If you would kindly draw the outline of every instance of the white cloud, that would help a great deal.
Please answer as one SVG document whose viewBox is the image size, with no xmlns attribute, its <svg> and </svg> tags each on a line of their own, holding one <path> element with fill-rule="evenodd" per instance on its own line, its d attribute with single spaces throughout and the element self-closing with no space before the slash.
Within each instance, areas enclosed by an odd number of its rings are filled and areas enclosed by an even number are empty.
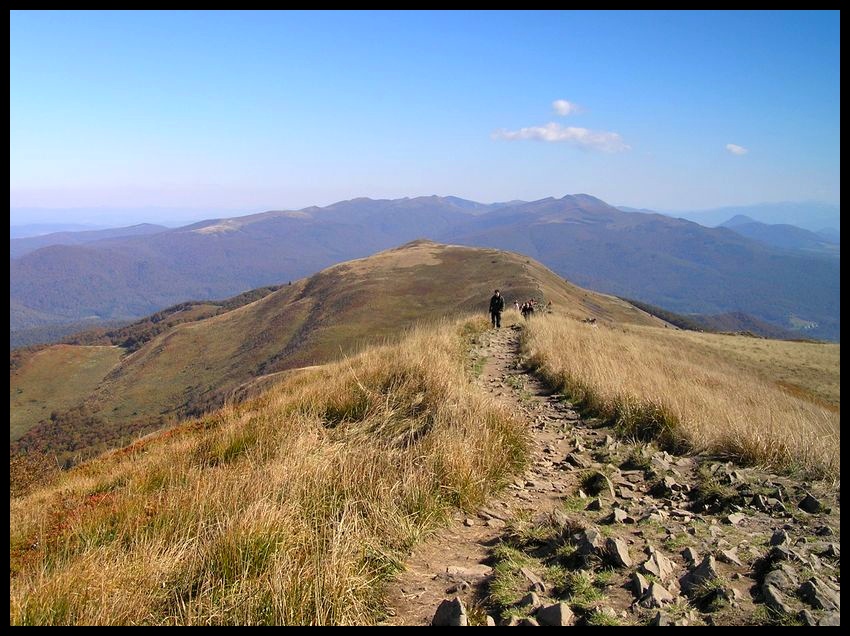
<svg viewBox="0 0 850 636">
<path fill-rule="evenodd" d="M 577 113 L 581 111 L 580 107 L 576 104 L 565 100 L 560 99 L 555 101 L 551 104 L 554 110 L 558 115 L 565 116 Z"/>
<path fill-rule="evenodd" d="M 736 144 L 729 143 L 725 145 L 726 150 L 732 154 L 740 156 L 748 153 L 748 149 Z"/>
<path fill-rule="evenodd" d="M 586 149 L 596 150 L 611 153 L 621 152 L 631 149 L 618 133 L 605 131 L 595 131 L 579 127 L 564 127 L 556 123 L 549 123 L 544 126 L 522 128 L 516 131 L 500 130 L 493 133 L 493 138 L 507 140 L 535 140 L 547 142 L 565 142 Z"/>
</svg>

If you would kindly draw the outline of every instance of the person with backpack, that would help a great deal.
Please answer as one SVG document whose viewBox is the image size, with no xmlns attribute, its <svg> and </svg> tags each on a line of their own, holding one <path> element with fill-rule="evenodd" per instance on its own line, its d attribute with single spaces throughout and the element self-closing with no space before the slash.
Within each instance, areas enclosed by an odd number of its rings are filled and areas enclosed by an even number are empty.
<svg viewBox="0 0 850 636">
<path fill-rule="evenodd" d="M 500 295 L 500 291 L 497 288 L 490 300 L 489 310 L 491 318 L 492 326 L 495 328 L 500 328 L 501 324 L 501 314 L 504 309 L 504 298 Z"/>
</svg>

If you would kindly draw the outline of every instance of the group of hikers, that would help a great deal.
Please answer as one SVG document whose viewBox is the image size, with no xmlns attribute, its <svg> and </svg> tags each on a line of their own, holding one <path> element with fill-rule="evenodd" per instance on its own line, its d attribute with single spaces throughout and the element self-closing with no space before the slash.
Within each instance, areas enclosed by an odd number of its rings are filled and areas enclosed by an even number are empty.
<svg viewBox="0 0 850 636">
<path fill-rule="evenodd" d="M 493 327 L 500 328 L 501 324 L 501 314 L 504 310 L 505 302 L 497 288 L 490 300 L 489 310 Z M 521 313 L 524 319 L 528 320 L 534 313 L 538 305 L 537 299 L 531 298 L 521 304 L 518 300 L 513 301 L 515 309 Z M 551 300 L 546 306 L 547 310 L 551 310 Z"/>
</svg>

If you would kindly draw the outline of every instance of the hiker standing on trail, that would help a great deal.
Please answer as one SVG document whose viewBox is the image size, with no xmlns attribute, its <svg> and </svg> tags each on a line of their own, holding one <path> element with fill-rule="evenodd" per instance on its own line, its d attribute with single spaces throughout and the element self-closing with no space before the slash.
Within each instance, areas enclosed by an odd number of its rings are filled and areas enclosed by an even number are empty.
<svg viewBox="0 0 850 636">
<path fill-rule="evenodd" d="M 489 310 L 493 327 L 500 328 L 501 324 L 501 314 L 504 309 L 504 299 L 500 294 L 500 292 L 497 288 L 490 300 Z"/>
</svg>

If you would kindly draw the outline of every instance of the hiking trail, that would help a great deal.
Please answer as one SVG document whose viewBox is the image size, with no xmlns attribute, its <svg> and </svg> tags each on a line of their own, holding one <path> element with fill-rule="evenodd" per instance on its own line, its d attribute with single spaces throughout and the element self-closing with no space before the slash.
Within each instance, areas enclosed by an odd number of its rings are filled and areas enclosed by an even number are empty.
<svg viewBox="0 0 850 636">
<path fill-rule="evenodd" d="M 527 472 L 491 498 L 475 513 L 457 513 L 451 523 L 415 548 L 401 573 L 386 586 L 386 625 L 430 625 L 441 602 L 461 598 L 470 624 L 691 624 L 837 624 L 840 620 L 840 513 L 836 499 L 833 511 L 821 502 L 831 494 L 812 496 L 821 511 L 810 513 L 798 509 L 798 500 L 811 492 L 811 484 L 800 485 L 773 474 L 737 467 L 714 458 L 676 457 L 653 447 L 615 439 L 613 430 L 598 419 L 582 417 L 564 397 L 554 394 L 521 364 L 518 324 L 491 330 L 479 339 L 470 363 L 485 361 L 476 382 L 527 423 L 532 444 Z M 539 567 L 516 568 L 516 601 L 511 608 L 492 595 L 494 549 L 535 524 L 551 533 L 541 544 L 520 545 Z M 557 569 L 582 573 L 598 592 L 579 597 L 575 588 L 550 580 Z M 566 560 L 557 548 L 566 542 L 574 554 Z M 715 503 L 705 493 L 709 485 L 718 489 Z"/>
</svg>

